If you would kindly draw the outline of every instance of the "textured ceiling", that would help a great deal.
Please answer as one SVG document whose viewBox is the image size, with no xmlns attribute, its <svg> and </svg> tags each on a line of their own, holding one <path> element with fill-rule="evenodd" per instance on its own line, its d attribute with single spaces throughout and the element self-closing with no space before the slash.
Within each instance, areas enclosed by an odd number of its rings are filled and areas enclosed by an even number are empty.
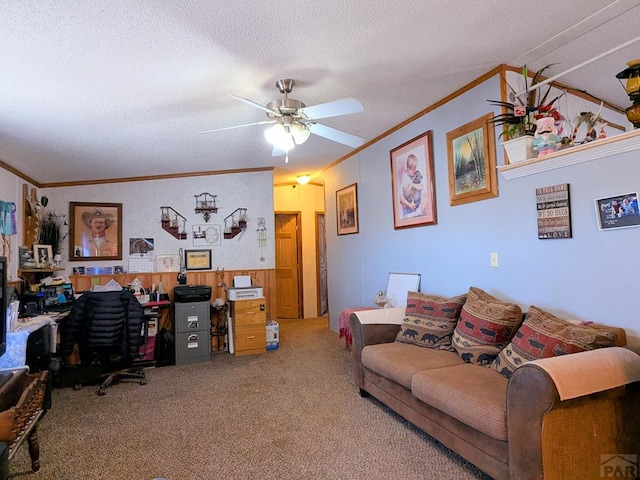
<svg viewBox="0 0 640 480">
<path fill-rule="evenodd" d="M 201 0 L 95 1 L 4 0 L 0 4 L 0 160 L 40 183 L 93 180 L 216 170 L 274 167 L 276 183 L 293 181 L 298 173 L 313 173 L 353 150 L 316 135 L 291 151 L 288 165 L 282 156 L 274 157 L 262 134 L 265 124 L 201 135 L 200 131 L 267 120 L 264 112 L 229 97 L 232 93 L 263 105 L 281 97 L 274 84 L 283 77 L 297 80 L 292 96 L 311 106 L 351 96 L 363 102 L 365 112 L 326 119 L 321 123 L 371 140 L 501 63 L 537 69 L 548 63 L 556 63 L 549 75 L 556 74 L 636 38 L 640 21 L 640 0 L 539 0 L 535 2 L 488 0 L 483 2 L 406 0 L 395 5 L 383 0 L 249 1 L 222 2 Z M 563 82 L 624 107 L 629 101 L 614 76 L 631 60 L 640 57 L 640 41 L 562 78 Z"/>
</svg>

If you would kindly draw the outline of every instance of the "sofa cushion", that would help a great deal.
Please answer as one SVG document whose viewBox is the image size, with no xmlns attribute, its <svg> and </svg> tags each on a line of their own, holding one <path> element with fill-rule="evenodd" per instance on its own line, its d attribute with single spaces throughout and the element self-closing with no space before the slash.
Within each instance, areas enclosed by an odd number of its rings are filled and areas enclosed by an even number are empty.
<svg viewBox="0 0 640 480">
<path fill-rule="evenodd" d="M 462 364 L 455 366 L 431 370 L 423 370 L 413 375 L 411 391 L 416 398 L 479 431 L 495 439 L 507 441 L 506 401 L 508 380 L 504 377 L 491 369 L 469 364 Z"/>
<path fill-rule="evenodd" d="M 362 349 L 361 358 L 363 366 L 409 389 L 411 388 L 411 379 L 416 372 L 427 369 L 446 367 L 454 365 L 463 364 L 463 362 L 455 353 L 438 350 L 421 348 L 415 345 L 397 342 L 393 342 L 366 346 Z"/>
<path fill-rule="evenodd" d="M 467 295 L 461 295 L 449 298 L 417 292 L 407 292 L 407 304 L 405 310 L 405 318 L 396 340 L 400 342 L 410 343 L 429 348 L 452 351 L 451 338 Z"/>
<path fill-rule="evenodd" d="M 483 365 L 489 365 L 510 340 L 522 320 L 522 310 L 518 305 L 500 300 L 475 287 L 471 287 L 468 292 L 466 301 L 462 309 L 460 317 L 453 334 L 453 347 L 465 362 Z"/>
<path fill-rule="evenodd" d="M 525 320 L 516 333 L 512 340 L 491 364 L 491 368 L 499 372 L 509 379 L 517 367 L 528 361 L 590 350 L 615 345 L 617 340 L 616 329 L 584 324 L 577 324 L 557 317 L 535 306 L 531 306 Z"/>
</svg>

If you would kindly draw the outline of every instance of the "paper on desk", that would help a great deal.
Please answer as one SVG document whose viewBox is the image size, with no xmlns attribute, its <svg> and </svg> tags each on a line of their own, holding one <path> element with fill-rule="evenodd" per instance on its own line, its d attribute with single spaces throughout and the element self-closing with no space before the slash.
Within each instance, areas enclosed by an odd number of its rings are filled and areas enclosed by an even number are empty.
<svg viewBox="0 0 640 480">
<path fill-rule="evenodd" d="M 19 314 L 20 304 L 19 300 L 15 300 L 10 302 L 8 311 L 7 316 L 9 319 L 9 331 L 16 331 L 18 328 L 18 320 Z"/>
<path fill-rule="evenodd" d="M 70 281 L 67 275 L 60 275 L 58 276 L 54 276 L 56 277 L 50 276 L 46 277 L 40 280 L 40 284 L 43 285 L 47 286 L 52 285 L 58 285 L 64 283 L 70 283 Z"/>
<path fill-rule="evenodd" d="M 239 288 L 247 287 L 251 287 L 251 277 L 249 276 L 234 276 L 234 287 Z"/>
<path fill-rule="evenodd" d="M 95 292 L 115 291 L 119 291 L 122 290 L 122 286 L 115 280 L 114 279 L 110 279 L 105 285 L 94 285 L 92 290 Z"/>
</svg>

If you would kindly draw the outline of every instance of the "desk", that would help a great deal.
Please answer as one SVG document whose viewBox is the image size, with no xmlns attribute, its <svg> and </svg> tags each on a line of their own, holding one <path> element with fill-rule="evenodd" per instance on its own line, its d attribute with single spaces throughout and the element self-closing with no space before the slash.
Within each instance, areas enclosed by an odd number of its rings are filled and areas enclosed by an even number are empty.
<svg viewBox="0 0 640 480">
<path fill-rule="evenodd" d="M 44 371 L 49 371 L 52 359 L 52 354 L 56 352 L 58 325 L 56 321 L 65 317 L 68 313 L 59 313 L 55 314 L 49 314 L 23 319 L 18 324 L 19 328 L 15 331 L 7 333 L 7 351 L 0 359 L 0 370 L 10 370 L 23 369 L 33 373 Z M 53 383 L 53 376 L 49 374 L 46 380 L 46 387 L 43 405 L 45 413 L 51 406 L 51 391 Z"/>
<path fill-rule="evenodd" d="M 171 331 L 173 322 L 170 309 L 172 302 L 168 300 L 146 302 L 142 305 L 144 309 L 144 323 L 143 327 L 146 340 L 140 348 L 140 352 L 141 358 L 135 363 L 146 362 L 152 362 L 147 366 L 161 366 L 166 364 L 165 360 L 157 357 L 164 354 L 157 347 L 160 336 L 160 332 L 163 328 L 167 331 Z"/>
<path fill-rule="evenodd" d="M 40 329 L 48 325 L 51 325 L 51 339 L 49 343 L 49 353 L 56 353 L 58 324 L 55 322 L 67 315 L 65 314 L 59 314 L 41 315 L 34 317 L 23 319 L 18 323 L 19 327 L 16 331 L 7 332 L 7 346 L 6 353 L 0 359 L 0 370 L 8 370 L 21 368 L 27 365 L 27 346 L 30 335 Z"/>
<path fill-rule="evenodd" d="M 173 322 L 170 314 L 170 310 L 166 309 L 172 306 L 172 302 L 168 300 L 161 300 L 159 301 L 152 301 L 141 304 L 145 310 L 150 309 L 157 309 L 161 312 L 160 319 L 158 326 L 158 331 L 164 328 L 170 331 L 173 329 Z"/>
</svg>

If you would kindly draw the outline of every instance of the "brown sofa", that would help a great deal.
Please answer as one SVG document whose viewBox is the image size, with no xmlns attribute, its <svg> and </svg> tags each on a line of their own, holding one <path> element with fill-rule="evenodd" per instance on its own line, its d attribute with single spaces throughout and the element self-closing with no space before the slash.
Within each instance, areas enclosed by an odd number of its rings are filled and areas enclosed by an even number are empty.
<svg viewBox="0 0 640 480">
<path fill-rule="evenodd" d="M 578 479 L 601 478 L 622 463 L 633 466 L 633 454 L 640 458 L 640 356 L 625 347 L 626 337 L 623 329 L 616 329 L 618 336 L 616 346 L 529 362 L 518 367 L 509 379 L 490 368 L 464 362 L 456 352 L 437 350 L 395 341 L 405 314 L 404 307 L 356 312 L 350 316 L 354 381 L 363 397 L 371 395 L 488 474 L 497 479 Z"/>
</svg>

